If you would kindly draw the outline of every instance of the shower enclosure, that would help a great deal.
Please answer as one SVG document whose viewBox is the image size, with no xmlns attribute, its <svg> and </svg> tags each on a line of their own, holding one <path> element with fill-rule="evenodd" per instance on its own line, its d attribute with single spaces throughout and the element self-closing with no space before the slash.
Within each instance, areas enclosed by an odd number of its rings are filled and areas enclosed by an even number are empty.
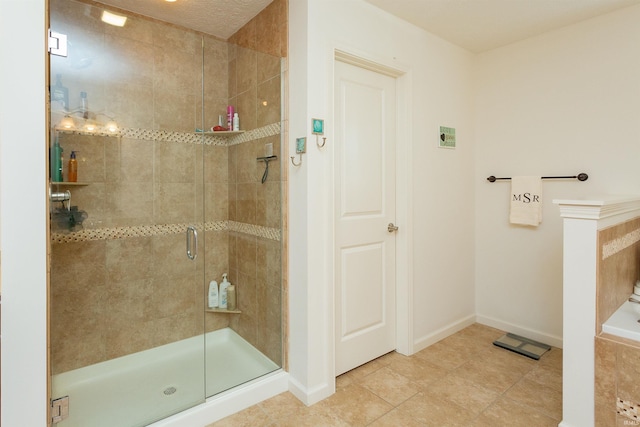
<svg viewBox="0 0 640 427">
<path fill-rule="evenodd" d="M 51 170 L 50 349 L 51 391 L 57 426 L 142 426 L 201 403 L 215 395 L 279 369 L 283 364 L 282 293 L 282 250 L 281 93 L 286 34 L 286 2 L 276 0 L 227 41 L 97 3 L 72 0 L 50 0 L 50 29 L 67 37 L 68 56 L 50 56 Z M 235 287 L 238 306 L 233 310 L 209 306 L 207 293 L 211 280 L 220 283 L 225 272 Z M 211 131 L 221 118 L 225 127 L 227 106 L 232 105 L 240 116 L 240 132 Z M 74 164 L 69 162 L 72 151 L 78 178 L 73 177 Z M 105 21 L 105 13 L 121 23 Z"/>
</svg>

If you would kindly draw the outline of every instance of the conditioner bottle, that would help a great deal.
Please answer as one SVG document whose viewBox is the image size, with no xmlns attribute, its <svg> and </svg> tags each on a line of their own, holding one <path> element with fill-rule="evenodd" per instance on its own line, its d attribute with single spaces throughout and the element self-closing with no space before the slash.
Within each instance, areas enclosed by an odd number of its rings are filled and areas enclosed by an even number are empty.
<svg viewBox="0 0 640 427">
<path fill-rule="evenodd" d="M 208 307 L 211 308 L 217 308 L 219 304 L 218 291 L 218 285 L 216 281 L 212 280 L 209 285 L 208 298 Z"/>
<path fill-rule="evenodd" d="M 237 296 L 235 287 L 233 284 L 229 284 L 228 288 L 227 289 L 227 309 L 231 311 L 236 310 L 237 308 Z"/>
<path fill-rule="evenodd" d="M 220 284 L 219 298 L 219 307 L 223 309 L 227 309 L 228 307 L 228 288 L 230 284 L 231 283 L 227 281 L 227 273 L 223 273 L 223 280 Z"/>
</svg>

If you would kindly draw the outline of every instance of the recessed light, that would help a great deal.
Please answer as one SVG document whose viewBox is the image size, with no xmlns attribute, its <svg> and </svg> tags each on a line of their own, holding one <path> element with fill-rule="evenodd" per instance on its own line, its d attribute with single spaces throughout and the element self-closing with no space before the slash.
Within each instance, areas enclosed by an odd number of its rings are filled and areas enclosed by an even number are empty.
<svg viewBox="0 0 640 427">
<path fill-rule="evenodd" d="M 101 20 L 106 23 L 112 25 L 120 27 L 124 26 L 127 19 L 127 17 L 119 15 L 103 10 Z"/>
</svg>

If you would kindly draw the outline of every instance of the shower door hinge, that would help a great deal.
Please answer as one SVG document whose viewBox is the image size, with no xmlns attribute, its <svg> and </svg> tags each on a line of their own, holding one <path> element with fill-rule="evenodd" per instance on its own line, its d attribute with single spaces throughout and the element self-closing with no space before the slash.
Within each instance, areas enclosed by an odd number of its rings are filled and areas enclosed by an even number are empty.
<svg viewBox="0 0 640 427">
<path fill-rule="evenodd" d="M 67 35 L 55 32 L 50 29 L 48 31 L 48 49 L 49 53 L 53 55 L 67 57 Z"/>
<path fill-rule="evenodd" d="M 51 401 L 51 422 L 56 423 L 60 422 L 69 417 L 69 396 L 65 396 Z"/>
</svg>

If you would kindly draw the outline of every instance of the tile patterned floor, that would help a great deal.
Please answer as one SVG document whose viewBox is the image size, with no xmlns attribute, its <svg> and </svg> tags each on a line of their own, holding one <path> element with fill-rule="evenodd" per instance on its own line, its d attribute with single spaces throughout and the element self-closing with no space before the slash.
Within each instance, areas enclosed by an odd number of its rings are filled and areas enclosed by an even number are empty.
<svg viewBox="0 0 640 427">
<path fill-rule="evenodd" d="M 281 394 L 208 426 L 213 427 L 274 426 L 310 427 L 333 426 L 412 427 L 416 426 L 513 427 L 556 427 L 561 420 L 562 402 L 562 350 L 554 347 L 537 361 L 494 346 L 492 342 L 505 332 L 478 324 L 474 324 L 410 357 L 392 352 L 338 377 L 334 395 L 308 408 L 288 392 Z"/>
</svg>

